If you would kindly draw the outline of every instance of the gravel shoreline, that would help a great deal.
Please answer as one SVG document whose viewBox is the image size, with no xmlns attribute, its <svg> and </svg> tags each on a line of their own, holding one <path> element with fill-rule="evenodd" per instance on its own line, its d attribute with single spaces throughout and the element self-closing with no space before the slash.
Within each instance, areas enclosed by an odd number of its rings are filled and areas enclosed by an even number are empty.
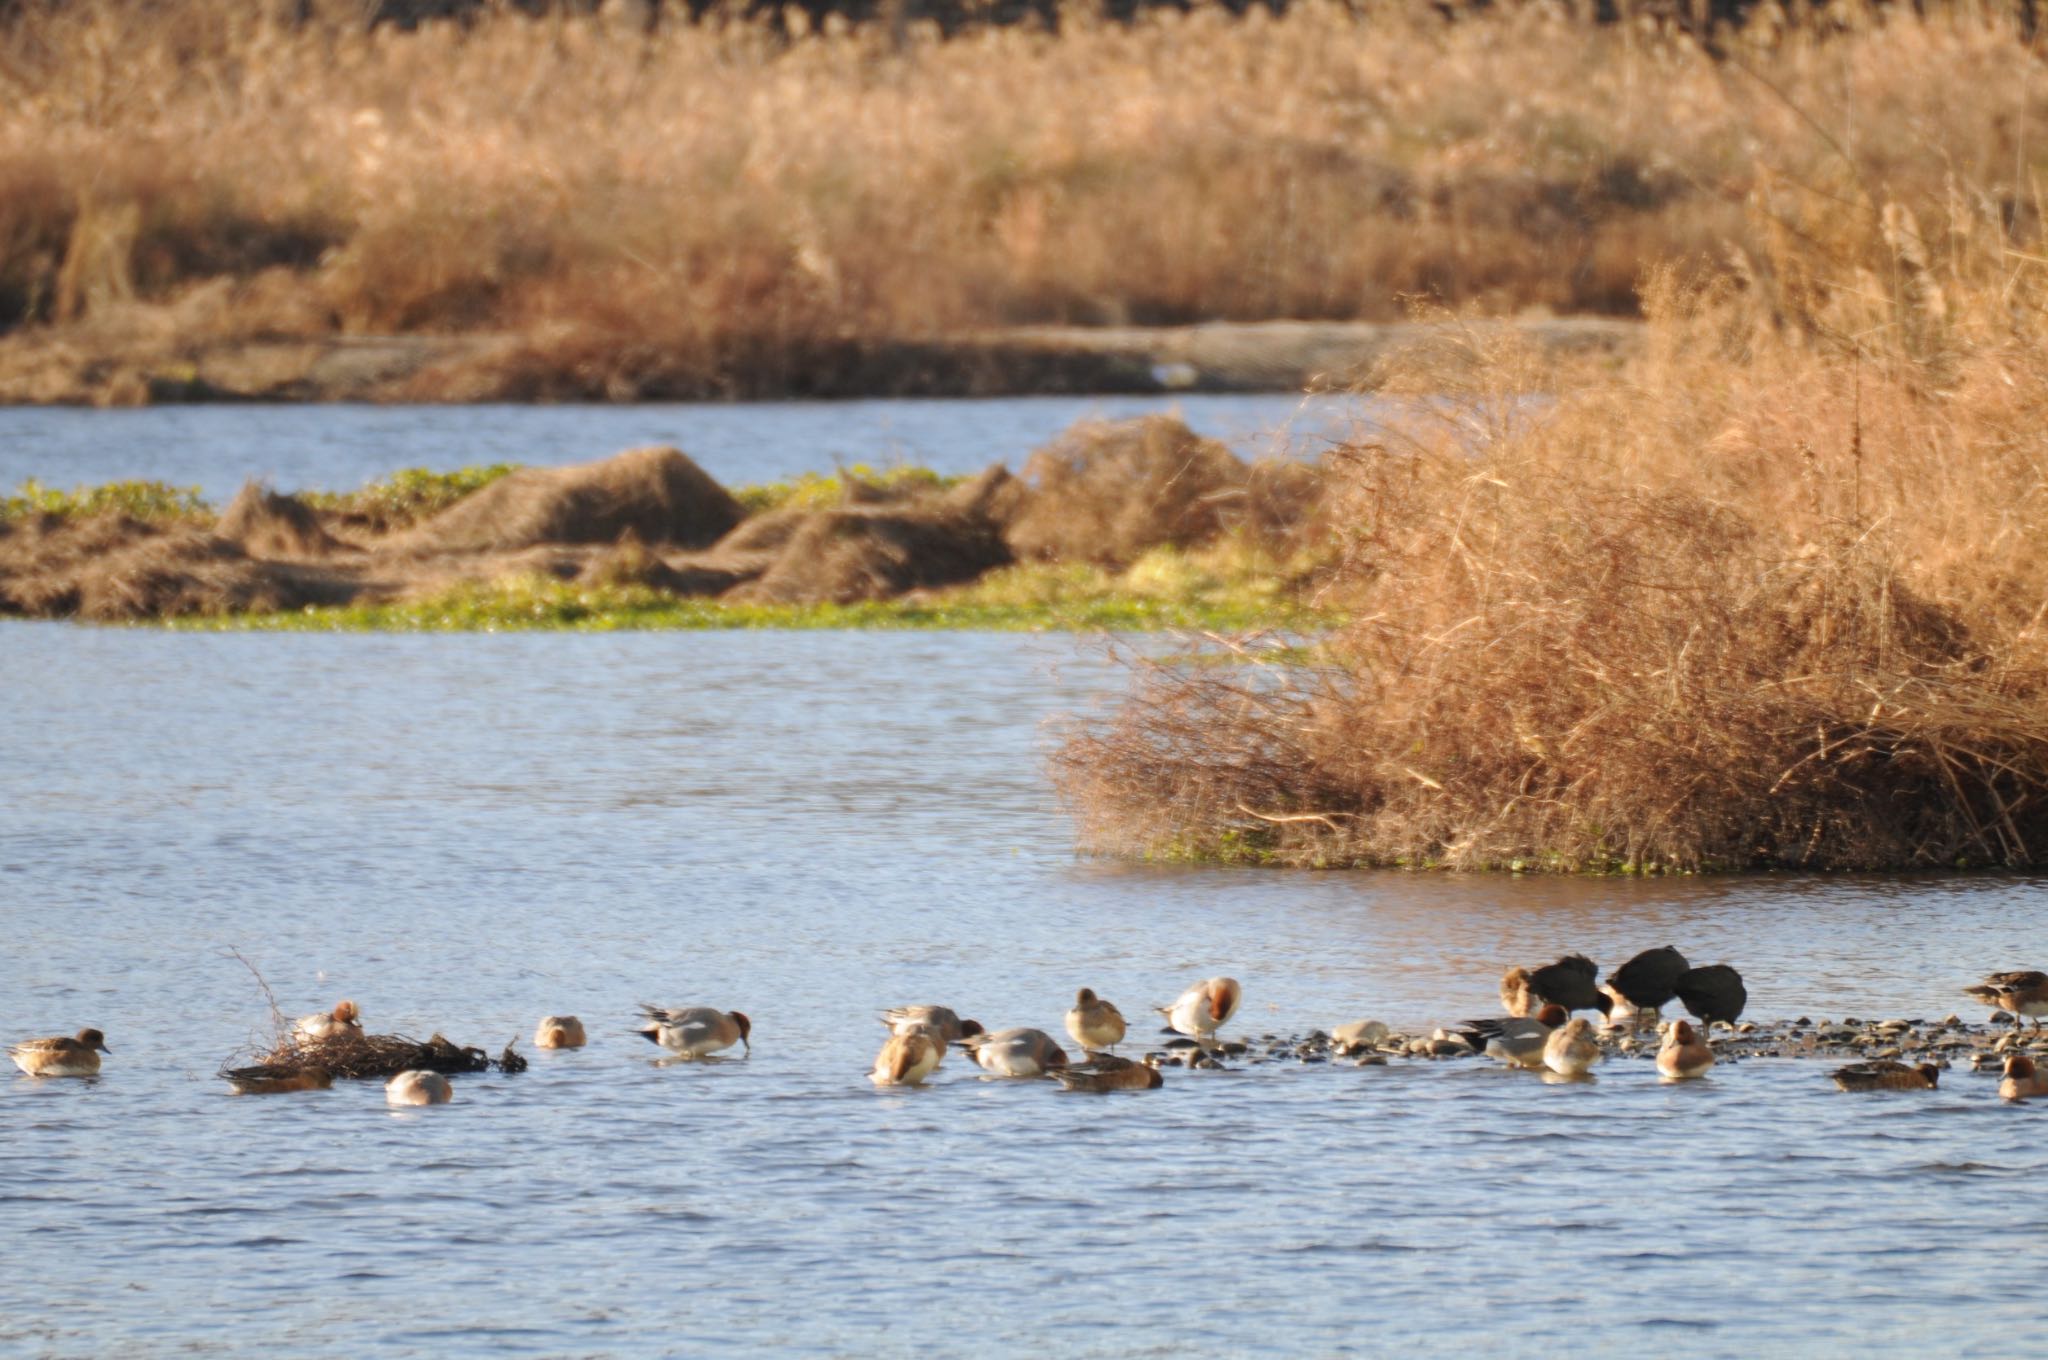
<svg viewBox="0 0 2048 1360">
<path fill-rule="evenodd" d="M 1881 1019 L 1809 1017 L 1767 1022 L 1715 1023 L 1710 1040 L 1718 1066 L 1759 1058 L 1790 1058 L 1850 1062 L 1890 1059 L 1996 1073 L 2008 1052 L 2048 1056 L 2048 1029 L 2014 1028 L 2009 1018 L 1974 1025 L 1953 1014 L 1938 1019 L 1892 1018 Z M 1205 1048 L 1192 1039 L 1177 1037 L 1147 1046 L 1146 1057 L 1162 1066 L 1213 1070 L 1281 1064 L 1379 1066 L 1397 1062 L 1443 1062 L 1483 1057 L 1450 1026 L 1410 1033 L 1369 1021 L 1296 1035 L 1265 1033 L 1249 1038 L 1227 1039 Z M 1647 1027 L 1637 1035 L 1622 1027 L 1598 1031 L 1605 1060 L 1655 1061 L 1661 1036 Z"/>
</svg>

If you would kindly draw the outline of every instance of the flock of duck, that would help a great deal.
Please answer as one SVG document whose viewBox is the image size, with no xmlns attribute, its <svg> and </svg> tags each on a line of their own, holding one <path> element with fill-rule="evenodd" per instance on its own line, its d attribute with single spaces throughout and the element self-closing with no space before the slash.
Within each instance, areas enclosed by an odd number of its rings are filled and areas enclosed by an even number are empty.
<svg viewBox="0 0 2048 1360">
<path fill-rule="evenodd" d="M 1741 974 L 1725 963 L 1693 968 L 1674 947 L 1642 951 L 1601 981 L 1597 964 L 1577 953 L 1536 968 L 1511 967 L 1500 981 L 1503 1016 L 1468 1021 L 1421 1041 L 1386 1048 L 1391 1031 L 1380 1021 L 1362 1021 L 1316 1037 L 1344 1053 L 1401 1052 L 1419 1056 L 1485 1055 L 1513 1067 L 1546 1071 L 1555 1078 L 1585 1079 L 1605 1055 L 1600 1033 L 1577 1011 L 1598 1011 L 1607 1030 L 1662 1031 L 1655 1064 L 1663 1081 L 1697 1080 L 1714 1067 L 1713 1026 L 1735 1027 L 1748 1001 Z M 1099 1092 L 1158 1089 L 1165 1065 L 1214 1066 L 1216 1052 L 1245 1052 L 1246 1044 L 1220 1042 L 1218 1033 L 1241 1009 L 1242 986 L 1230 976 L 1198 981 L 1159 1012 L 1187 1055 L 1156 1051 L 1134 1060 L 1113 1053 L 1128 1035 L 1128 1024 L 1115 1004 L 1083 987 L 1065 1016 L 1065 1030 L 1085 1056 L 1076 1062 L 1052 1036 L 1037 1028 L 990 1030 L 944 1006 L 916 1005 L 886 1009 L 881 1018 L 889 1032 L 867 1076 L 878 1088 L 924 1084 L 956 1047 L 992 1077 L 1055 1080 L 1068 1090 Z M 750 1056 L 751 1020 L 741 1011 L 645 1005 L 638 1033 L 664 1051 L 664 1062 L 698 1061 L 739 1045 Z M 70 1037 L 34 1038 L 6 1049 L 18 1069 L 33 1077 L 89 1077 L 100 1072 L 102 1054 L 111 1054 L 102 1031 L 89 1027 Z M 2048 1010 L 2048 972 L 1997 972 L 1964 992 L 2019 1027 L 2030 1018 L 2037 1036 Z M 1835 1069 L 1833 1082 L 1848 1091 L 1933 1089 L 1942 1064 L 1880 1058 Z M 407 1069 L 388 1078 L 385 1097 L 392 1105 L 432 1105 L 452 1100 L 452 1086 L 441 1072 Z M 362 1034 L 359 1008 L 346 999 L 327 1012 L 294 1021 L 293 1039 L 314 1042 Z M 2048 1078 L 2026 1053 L 2004 1052 L 2000 1097 L 2013 1100 L 2048 1095 Z M 534 1043 L 548 1049 L 580 1048 L 588 1039 L 576 1016 L 548 1015 L 538 1023 Z M 331 1074 L 310 1067 L 283 1079 L 237 1089 L 300 1090 L 330 1085 Z M 1665 1021 L 1661 1010 L 1675 1000 L 1692 1018 Z"/>
</svg>

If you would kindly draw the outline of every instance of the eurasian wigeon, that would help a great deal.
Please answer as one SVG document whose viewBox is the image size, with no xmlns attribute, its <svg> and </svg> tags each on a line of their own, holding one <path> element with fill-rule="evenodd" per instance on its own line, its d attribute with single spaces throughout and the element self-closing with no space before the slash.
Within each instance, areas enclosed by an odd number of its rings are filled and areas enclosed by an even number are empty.
<svg viewBox="0 0 2048 1360">
<path fill-rule="evenodd" d="M 1162 1073 L 1149 1063 L 1103 1054 L 1094 1054 L 1087 1062 L 1053 1070 L 1051 1074 L 1067 1090 L 1104 1093 L 1115 1091 L 1159 1089 L 1165 1083 Z"/>
<path fill-rule="evenodd" d="M 547 1015 L 539 1021 L 534 1040 L 536 1047 L 545 1049 L 578 1048 L 586 1045 L 586 1035 L 584 1027 L 579 1017 Z"/>
<path fill-rule="evenodd" d="M 1127 1030 L 1126 1021 L 1114 1004 L 1097 996 L 1092 989 L 1083 987 L 1077 994 L 1075 1005 L 1065 1013 L 1065 1028 L 1077 1044 L 1085 1051 L 1110 1049 L 1123 1040 Z"/>
<path fill-rule="evenodd" d="M 1884 1090 L 1924 1090 L 1937 1088 L 1939 1068 L 1930 1063 L 1913 1066 L 1887 1059 L 1847 1065 L 1832 1073 L 1832 1078 L 1841 1090 L 1860 1092 Z"/>
<path fill-rule="evenodd" d="M 2040 1028 L 2042 1017 L 2048 1016 L 2048 974 L 2033 970 L 2021 970 L 1995 973 L 1987 976 L 1982 984 L 1964 989 L 1965 994 L 1995 1008 L 2012 1013 L 2017 1028 L 2021 1017 L 2033 1019 L 2036 1030 Z"/>
<path fill-rule="evenodd" d="M 359 1009 L 355 1001 L 344 999 L 336 1004 L 331 1012 L 305 1016 L 296 1020 L 293 1025 L 294 1036 L 301 1039 L 320 1040 L 344 1035 L 361 1033 Z"/>
<path fill-rule="evenodd" d="M 1652 1022 L 1661 1017 L 1661 1008 L 1675 997 L 1677 980 L 1690 967 L 1685 958 L 1675 947 L 1665 946 L 1638 953 L 1610 974 L 1605 989 L 1609 995 L 1619 997 L 1628 1006 L 1631 1025 L 1639 1029 L 1646 1017 Z"/>
<path fill-rule="evenodd" d="M 1544 1046 L 1543 1061 L 1545 1067 L 1560 1076 L 1576 1078 L 1586 1076 L 1594 1064 L 1600 1061 L 1603 1055 L 1591 1022 L 1583 1018 L 1574 1018 L 1549 1034 Z"/>
<path fill-rule="evenodd" d="M 919 1085 L 942 1064 L 945 1046 L 933 1030 L 918 1029 L 902 1033 L 892 1033 L 882 1046 L 870 1074 L 870 1080 L 877 1086 Z"/>
<path fill-rule="evenodd" d="M 935 1005 L 912 1005 L 891 1008 L 882 1012 L 883 1023 L 896 1033 L 903 1034 L 923 1030 L 931 1031 L 947 1044 L 986 1032 L 978 1021 L 961 1018 L 953 1009 Z"/>
<path fill-rule="evenodd" d="M 1705 1027 L 1718 1022 L 1734 1023 L 1746 1008 L 1747 992 L 1742 978 L 1737 970 L 1725 963 L 1689 969 L 1676 982 L 1676 994 L 1683 1007 Z"/>
<path fill-rule="evenodd" d="M 1541 1068 L 1544 1064 L 1545 1046 L 1552 1032 L 1566 1023 L 1568 1017 L 1563 1007 L 1547 1003 L 1534 1017 L 1510 1017 L 1506 1019 L 1485 1019 L 1467 1022 L 1461 1034 L 1476 1050 L 1511 1066 L 1526 1068 Z"/>
<path fill-rule="evenodd" d="M 1241 986 L 1234 978 L 1216 977 L 1192 985 L 1168 1006 L 1157 1008 L 1174 1031 L 1206 1043 L 1236 1012 L 1241 1002 Z"/>
<path fill-rule="evenodd" d="M 385 1088 L 387 1103 L 396 1106 L 424 1106 L 451 1102 L 453 1093 L 451 1084 L 443 1074 L 426 1070 L 413 1069 L 399 1072 L 388 1080 Z"/>
<path fill-rule="evenodd" d="M 685 1007 L 667 1008 L 641 1003 L 641 1009 L 651 1022 L 636 1031 L 680 1059 L 693 1060 L 727 1049 L 736 1043 L 743 1044 L 749 1057 L 751 1022 L 747 1016 L 737 1011 L 723 1012 L 707 1007 Z"/>
<path fill-rule="evenodd" d="M 1517 966 L 1509 968 L 1503 975 L 1499 989 L 1501 1004 L 1507 1015 L 1512 1018 L 1527 1018 L 1540 1009 L 1542 1004 L 1533 993 L 1529 969 Z"/>
<path fill-rule="evenodd" d="M 2048 1076 L 2039 1072 L 2033 1058 L 2022 1054 L 2008 1054 L 2004 1062 L 2004 1074 L 1999 1089 L 1999 1095 L 2005 1100 L 2017 1100 L 2048 1095 Z"/>
<path fill-rule="evenodd" d="M 85 1028 L 74 1037 L 56 1037 L 32 1039 L 10 1047 L 7 1054 L 22 1072 L 37 1077 L 80 1077 L 96 1075 L 101 1067 L 100 1054 L 112 1052 L 106 1047 L 102 1032 L 95 1028 Z"/>
<path fill-rule="evenodd" d="M 1013 1028 L 986 1034 L 966 1037 L 960 1042 L 985 1071 L 996 1076 L 1021 1078 L 1038 1077 L 1068 1065 L 1067 1055 L 1047 1034 L 1037 1029 Z"/>
<path fill-rule="evenodd" d="M 316 1066 L 297 1066 L 285 1064 L 264 1064 L 227 1070 L 221 1074 L 229 1081 L 233 1092 L 237 1094 L 271 1094 L 330 1089 L 334 1080 L 328 1069 Z"/>
<path fill-rule="evenodd" d="M 1712 1050 L 1688 1021 L 1677 1020 L 1667 1028 L 1656 1061 L 1658 1071 L 1666 1082 L 1702 1078 L 1715 1062 Z"/>
</svg>

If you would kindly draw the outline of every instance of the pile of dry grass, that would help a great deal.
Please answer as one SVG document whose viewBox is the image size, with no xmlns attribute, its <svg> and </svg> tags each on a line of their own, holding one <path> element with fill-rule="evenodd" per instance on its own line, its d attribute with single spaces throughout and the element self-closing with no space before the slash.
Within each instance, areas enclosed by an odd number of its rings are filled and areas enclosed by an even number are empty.
<svg viewBox="0 0 2048 1360">
<path fill-rule="evenodd" d="M 1305 862 L 1678 870 L 1773 866 L 1839 869 L 2048 864 L 2048 383 L 2037 357 L 2048 340 L 2048 281 L 2037 264 L 2012 260 L 1999 209 L 1958 196 L 1947 208 L 1879 203 L 1792 251 L 1702 283 L 1652 287 L 1652 352 L 1622 373 L 1587 373 L 1544 408 L 1517 397 L 1527 371 L 1512 352 L 1425 353 L 1388 377 L 1398 386 L 1451 394 L 1441 431 L 1350 451 L 1344 481 L 1352 533 L 1338 590 L 1357 613 L 1316 667 L 1150 668 L 1119 717 L 1077 735 L 1059 759 L 1059 775 L 1097 849 Z"/>
<path fill-rule="evenodd" d="M 350 1079 L 386 1079 L 404 1070 L 427 1070 L 449 1075 L 486 1072 L 495 1066 L 508 1074 L 526 1070 L 526 1060 L 508 1043 L 497 1060 L 478 1047 L 456 1045 L 437 1033 L 425 1042 L 400 1035 L 372 1035 L 351 1031 L 319 1039 L 293 1035 L 281 1040 L 253 1064 L 237 1067 L 223 1066 L 222 1076 L 246 1081 L 253 1076 L 277 1077 L 305 1071 L 323 1071 L 334 1077 Z"/>
<path fill-rule="evenodd" d="M 1260 464 L 1257 472 L 1216 441 L 1197 436 L 1177 419 L 1161 416 L 1128 421 L 1081 424 L 1031 455 L 1022 472 L 1029 490 L 1009 508 L 1004 533 L 1018 557 L 1126 566 L 1153 547 L 1204 544 L 1234 530 L 1271 531 L 1284 519 L 1292 531 L 1319 493 L 1317 473 L 1303 464 Z"/>
<path fill-rule="evenodd" d="M 734 593 L 735 599 L 782 603 L 843 603 L 892 597 L 916 589 L 943 587 L 969 581 L 1014 559 L 999 533 L 986 518 L 942 507 L 854 507 L 817 511 L 807 515 L 760 576 Z"/>
<path fill-rule="evenodd" d="M 212 531 L 217 537 L 238 544 L 248 555 L 277 558 L 323 558 L 349 549 L 327 532 L 316 510 L 290 495 L 280 495 L 257 481 L 248 481 L 221 513 Z"/>
<path fill-rule="evenodd" d="M 403 537 L 403 546 L 412 551 L 448 553 L 508 552 L 543 544 L 618 543 L 629 535 L 642 544 L 692 549 L 711 546 L 740 523 L 746 512 L 726 490 L 679 450 L 662 446 L 633 450 L 596 462 L 566 467 L 520 469 L 462 498 Z"/>
<path fill-rule="evenodd" d="M 358 591 L 354 581 L 321 565 L 253 556 L 241 543 L 197 526 L 148 524 L 117 513 L 75 520 L 46 515 L 12 526 L 0 538 L 0 614 L 121 621 L 206 613 L 267 612 L 349 602 Z"/>
</svg>

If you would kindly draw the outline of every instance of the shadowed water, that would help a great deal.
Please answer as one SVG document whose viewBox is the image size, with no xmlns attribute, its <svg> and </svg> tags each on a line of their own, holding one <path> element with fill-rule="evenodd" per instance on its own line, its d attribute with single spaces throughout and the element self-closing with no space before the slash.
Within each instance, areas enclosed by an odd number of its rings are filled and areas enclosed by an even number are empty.
<svg viewBox="0 0 2048 1360">
<path fill-rule="evenodd" d="M 1217 971 L 1243 980 L 1245 1036 L 1375 1016 L 1403 1025 L 1489 1012 L 1500 967 L 1580 947 L 1607 964 L 1662 942 L 1745 970 L 1755 1016 L 1941 1016 L 1986 968 L 2039 965 L 2040 884 L 2008 879 L 1735 879 L 1669 883 L 1132 868 L 1080 861 L 1042 771 L 1050 714 L 1086 711 L 1121 687 L 1114 667 L 1073 640 L 955 634 L 691 633 L 596 636 L 219 636 L 1 625 L 0 1037 L 104 1027 L 114 1054 L 96 1082 L 0 1077 L 0 1351 L 27 1354 L 960 1354 L 2006 1354 L 2034 1323 L 2029 1280 L 2045 1259 L 2024 1219 L 2048 1110 L 1999 1104 L 1993 1078 L 1953 1070 L 1937 1094 L 1855 1097 L 1835 1093 L 1820 1063 L 1752 1061 L 1670 1088 L 1638 1062 L 1560 1087 L 1474 1062 L 1171 1072 L 1162 1092 L 1098 1098 L 978 1079 L 956 1058 L 926 1091 L 877 1092 L 864 1080 L 886 1004 L 939 1000 L 987 1022 L 1054 1030 L 1075 986 L 1091 984 L 1132 1014 Z M 357 999 L 369 1027 L 498 1046 L 553 1010 L 584 1017 L 590 1048 L 538 1054 L 525 1075 L 459 1077 L 453 1106 L 393 1114 L 374 1083 L 279 1099 L 229 1096 L 213 1070 L 266 1023 L 264 1000 L 230 946 L 258 963 L 290 1015 Z M 630 1025 L 639 999 L 743 1008 L 755 1021 L 751 1059 L 658 1069 Z"/>
</svg>

